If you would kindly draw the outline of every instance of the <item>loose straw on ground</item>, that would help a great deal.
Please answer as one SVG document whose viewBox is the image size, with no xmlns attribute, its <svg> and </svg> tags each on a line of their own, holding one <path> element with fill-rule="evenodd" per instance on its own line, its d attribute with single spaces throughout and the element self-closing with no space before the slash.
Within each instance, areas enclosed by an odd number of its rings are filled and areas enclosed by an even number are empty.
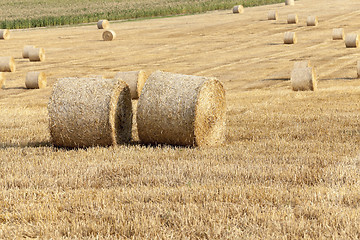
<svg viewBox="0 0 360 240">
<path fill-rule="evenodd" d="M 16 69 L 15 62 L 13 57 L 0 57 L 0 72 L 15 72 Z"/>
<path fill-rule="evenodd" d="M 233 9 L 233 13 L 243 13 L 244 11 L 244 7 L 241 5 L 236 5 L 238 6 L 234 6 Z"/>
<path fill-rule="evenodd" d="M 298 15 L 296 14 L 289 14 L 287 18 L 287 23 L 290 24 L 297 24 L 298 22 Z"/>
<path fill-rule="evenodd" d="M 110 25 L 108 21 L 109 20 L 99 20 L 97 24 L 98 29 L 108 29 Z"/>
<path fill-rule="evenodd" d="M 10 38 L 10 31 L 7 29 L 0 29 L 0 39 L 6 40 Z"/>
<path fill-rule="evenodd" d="M 315 73 L 313 68 L 311 67 L 307 67 L 305 68 L 295 68 L 292 70 L 291 77 L 292 90 L 297 91 L 306 91 L 310 90 L 311 91 L 315 91 L 317 88 L 317 83 Z"/>
<path fill-rule="evenodd" d="M 24 46 L 22 54 L 23 58 L 29 58 L 29 51 L 30 49 L 34 49 L 36 47 L 31 45 L 27 45 L 25 46 Z"/>
<path fill-rule="evenodd" d="M 52 143 L 56 146 L 67 147 L 77 147 L 106 146 L 129 142 L 131 140 L 132 122 L 132 107 L 130 90 L 125 82 L 111 79 L 77 78 L 64 78 L 57 81 L 53 88 L 53 91 L 48 105 L 49 119 L 49 126 Z"/>
<path fill-rule="evenodd" d="M 307 19 L 307 26 L 317 26 L 318 24 L 318 17 L 316 16 L 308 16 Z"/>
<path fill-rule="evenodd" d="M 357 48 L 359 43 L 359 39 L 357 34 L 347 34 L 345 40 L 345 44 L 347 48 Z"/>
<path fill-rule="evenodd" d="M 335 40 L 343 40 L 345 36 L 344 29 L 342 28 L 334 28 L 332 32 L 332 39 Z"/>
<path fill-rule="evenodd" d="M 4 87 L 6 78 L 5 77 L 5 73 L 4 72 L 0 72 L 0 89 L 2 89 Z"/>
<path fill-rule="evenodd" d="M 29 48 L 28 51 L 29 60 L 32 61 L 44 61 L 45 59 L 45 52 L 43 48 Z"/>
<path fill-rule="evenodd" d="M 278 16 L 278 13 L 274 10 L 270 11 L 268 13 L 268 20 L 277 20 Z"/>
<path fill-rule="evenodd" d="M 285 0 L 285 5 L 295 5 L 295 4 L 294 0 Z"/>
<path fill-rule="evenodd" d="M 284 44 L 296 44 L 297 42 L 297 37 L 295 32 L 285 32 L 284 37 Z"/>
<path fill-rule="evenodd" d="M 47 81 L 46 76 L 44 72 L 28 72 L 26 76 L 25 84 L 27 89 L 38 89 L 45 88 L 46 86 Z"/>
<path fill-rule="evenodd" d="M 215 78 L 211 78 L 178 74 L 157 71 L 152 73 L 146 82 L 138 102 L 137 113 L 137 121 L 139 138 L 143 143 L 152 144 L 167 144 L 187 146 L 208 146 L 221 144 L 224 140 L 225 136 L 226 110 L 225 90 L 220 82 Z"/>
<path fill-rule="evenodd" d="M 115 32 L 111 30 L 106 30 L 108 31 L 103 32 L 102 37 L 104 41 L 111 41 L 116 38 L 116 34 Z"/>
<path fill-rule="evenodd" d="M 147 81 L 148 75 L 145 71 L 141 70 L 139 71 L 119 72 L 113 77 L 117 80 L 121 80 L 126 82 L 130 88 L 131 94 L 132 99 L 138 99 L 144 86 L 146 79 Z"/>
</svg>

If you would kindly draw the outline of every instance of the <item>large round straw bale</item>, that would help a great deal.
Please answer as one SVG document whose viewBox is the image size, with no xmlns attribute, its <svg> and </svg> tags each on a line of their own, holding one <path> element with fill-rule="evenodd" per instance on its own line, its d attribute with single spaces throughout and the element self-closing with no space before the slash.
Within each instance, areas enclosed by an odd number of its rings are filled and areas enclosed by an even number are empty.
<svg viewBox="0 0 360 240">
<path fill-rule="evenodd" d="M 307 19 L 307 26 L 317 26 L 318 24 L 318 17 L 316 16 L 308 16 Z"/>
<path fill-rule="evenodd" d="M 10 31 L 7 29 L 0 29 L 0 39 L 6 40 L 10 38 Z"/>
<path fill-rule="evenodd" d="M 309 60 L 305 60 L 303 61 L 297 61 L 294 63 L 294 67 L 293 67 L 294 69 L 299 68 L 304 68 L 311 67 L 311 62 Z"/>
<path fill-rule="evenodd" d="M 108 146 L 128 142 L 131 140 L 132 123 L 132 107 L 130 90 L 125 82 L 111 79 L 71 78 L 58 79 L 53 89 L 48 106 L 49 118 L 49 125 L 52 142 L 55 146 L 70 147 Z"/>
<path fill-rule="evenodd" d="M 185 75 L 157 71 L 152 73 L 146 82 L 138 102 L 137 115 L 137 121 L 139 138 L 142 142 L 153 144 L 167 144 L 187 146 L 206 146 L 221 144 L 224 140 L 225 135 L 226 107 L 225 92 L 221 83 L 215 78 Z"/>
<path fill-rule="evenodd" d="M 106 30 L 108 31 L 104 31 L 102 35 L 103 40 L 106 41 L 111 41 L 116 38 L 116 33 L 112 30 Z"/>
<path fill-rule="evenodd" d="M 305 68 L 299 68 L 293 69 L 292 73 L 291 74 L 291 79 L 292 89 L 295 91 L 305 91 L 309 90 L 314 91 L 317 89 L 317 83 L 314 69 L 311 67 L 307 67 Z"/>
<path fill-rule="evenodd" d="M 343 28 L 334 28 L 332 32 L 332 39 L 335 40 L 343 40 L 345 35 L 344 30 Z"/>
<path fill-rule="evenodd" d="M 359 43 L 359 39 L 357 34 L 347 34 L 345 40 L 345 44 L 347 48 L 357 48 Z"/>
<path fill-rule="evenodd" d="M 295 32 L 285 32 L 284 37 L 284 44 L 296 44 L 297 42 L 297 37 Z"/>
<path fill-rule="evenodd" d="M 109 21 L 107 20 L 99 20 L 97 24 L 98 29 L 108 29 L 110 24 L 109 25 Z"/>
<path fill-rule="evenodd" d="M 148 77 L 148 75 L 145 71 L 141 70 L 139 71 L 119 72 L 115 75 L 115 79 L 118 80 L 122 80 L 126 82 L 130 88 L 131 94 L 132 99 L 138 99 L 140 95 L 146 81 Z"/>
<path fill-rule="evenodd" d="M 270 11 L 268 13 L 268 20 L 277 20 L 278 16 L 278 13 L 274 10 Z"/>
<path fill-rule="evenodd" d="M 23 58 L 29 58 L 29 51 L 30 49 L 34 49 L 36 47 L 31 45 L 27 45 L 25 46 L 24 46 L 22 54 Z"/>
<path fill-rule="evenodd" d="M 358 59 L 357 64 L 357 77 L 360 78 L 360 62 Z"/>
<path fill-rule="evenodd" d="M 29 48 L 28 51 L 29 60 L 32 61 L 44 61 L 45 59 L 45 52 L 43 48 Z"/>
<path fill-rule="evenodd" d="M 34 89 L 45 88 L 46 86 L 47 81 L 46 76 L 44 72 L 28 72 L 26 76 L 25 84 L 27 89 Z"/>
<path fill-rule="evenodd" d="M 5 73 L 4 72 L 0 72 L 0 89 L 3 88 L 3 87 L 5 83 L 5 78 L 6 80 L 5 76 Z"/>
<path fill-rule="evenodd" d="M 285 0 L 285 5 L 295 5 L 295 4 L 294 0 Z"/>
<path fill-rule="evenodd" d="M 297 24 L 298 22 L 298 15 L 296 14 L 289 14 L 287 18 L 287 23 L 290 24 Z"/>
<path fill-rule="evenodd" d="M 16 69 L 15 62 L 13 57 L 0 57 L 0 72 L 15 72 Z"/>
<path fill-rule="evenodd" d="M 236 5 L 238 6 L 234 6 L 233 9 L 233 13 L 243 13 L 244 11 L 244 9 L 242 5 Z"/>
</svg>

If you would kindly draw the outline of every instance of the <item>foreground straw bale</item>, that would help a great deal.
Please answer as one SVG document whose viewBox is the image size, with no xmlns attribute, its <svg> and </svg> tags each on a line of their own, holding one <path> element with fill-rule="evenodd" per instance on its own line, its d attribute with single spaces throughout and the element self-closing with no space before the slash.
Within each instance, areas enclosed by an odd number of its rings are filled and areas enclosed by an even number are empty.
<svg viewBox="0 0 360 240">
<path fill-rule="evenodd" d="M 29 51 L 30 49 L 34 49 L 36 47 L 32 45 L 27 45 L 25 46 L 24 46 L 22 54 L 23 58 L 29 58 Z"/>
<path fill-rule="evenodd" d="M 44 72 L 28 72 L 26 76 L 25 84 L 27 89 L 38 89 L 45 88 L 47 83 L 47 81 L 46 76 Z"/>
<path fill-rule="evenodd" d="M 10 31 L 7 29 L 0 29 L 0 39 L 7 40 L 10 38 Z"/>
<path fill-rule="evenodd" d="M 29 48 L 28 51 L 28 56 L 30 61 L 44 61 L 45 59 L 45 52 L 43 48 Z"/>
<path fill-rule="evenodd" d="M 132 105 L 131 101 L 130 90 L 126 83 L 121 81 L 107 79 L 83 78 L 65 78 L 58 80 L 54 87 L 48 106 L 49 118 L 49 126 L 52 142 L 55 146 L 68 147 L 108 146 L 128 142 L 131 140 L 132 121 Z"/>
<path fill-rule="evenodd" d="M 290 24 L 297 24 L 298 22 L 298 15 L 296 14 L 289 14 L 287 18 L 287 23 Z"/>
<path fill-rule="evenodd" d="M 185 75 L 157 71 L 151 74 L 144 87 L 138 103 L 137 119 L 139 139 L 144 143 L 159 144 L 167 144 L 189 146 L 208 146 L 221 144 L 224 140 L 225 136 L 226 108 L 225 92 L 221 83 L 215 78 Z"/>
<path fill-rule="evenodd" d="M 103 31 L 102 37 L 104 41 L 111 41 L 116 38 L 116 33 L 112 30 L 108 30 L 104 32 Z"/>
<path fill-rule="evenodd" d="M 108 20 L 99 20 L 97 24 L 98 29 L 108 29 L 110 25 Z"/>
<path fill-rule="evenodd" d="M 4 72 L 0 72 L 0 89 L 2 89 L 4 87 L 6 78 L 5 75 L 5 73 Z"/>
<path fill-rule="evenodd" d="M 234 6 L 233 9 L 233 13 L 243 13 L 244 11 L 244 7 L 241 5 L 236 5 L 238 6 Z"/>
<path fill-rule="evenodd" d="M 347 48 L 357 48 L 359 43 L 359 39 L 357 34 L 348 34 L 346 35 L 345 44 Z"/>
<path fill-rule="evenodd" d="M 318 17 L 316 16 L 308 16 L 307 19 L 307 26 L 317 26 L 318 24 Z"/>
<path fill-rule="evenodd" d="M 285 32 L 284 37 L 284 44 L 296 44 L 297 42 L 297 37 L 295 32 Z"/>
<path fill-rule="evenodd" d="M 344 29 L 342 28 L 334 28 L 332 32 L 332 39 L 335 40 L 343 40 L 345 36 Z"/>
<path fill-rule="evenodd" d="M 294 0 L 285 0 L 285 5 L 295 5 L 295 4 Z"/>
<path fill-rule="evenodd" d="M 274 10 L 270 11 L 268 13 L 268 20 L 277 20 L 278 18 L 278 13 Z"/>
<path fill-rule="evenodd" d="M 16 68 L 15 62 L 13 57 L 0 57 L 0 72 L 15 72 Z"/>
<path fill-rule="evenodd" d="M 311 67 L 308 67 L 304 68 L 294 68 L 291 74 L 291 80 L 292 90 L 297 91 L 309 91 L 307 90 L 315 91 L 317 88 L 317 83 L 315 73 L 313 68 Z"/>
<path fill-rule="evenodd" d="M 145 71 L 141 70 L 139 71 L 119 72 L 115 75 L 115 79 L 118 80 L 122 80 L 126 82 L 130 88 L 131 94 L 132 99 L 138 99 L 148 77 L 148 75 Z"/>
</svg>

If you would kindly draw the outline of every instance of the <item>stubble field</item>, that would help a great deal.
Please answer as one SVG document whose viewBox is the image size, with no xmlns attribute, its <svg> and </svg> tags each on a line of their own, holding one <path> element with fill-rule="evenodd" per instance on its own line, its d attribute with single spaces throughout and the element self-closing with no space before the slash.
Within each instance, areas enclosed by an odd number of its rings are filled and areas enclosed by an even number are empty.
<svg viewBox="0 0 360 240">
<path fill-rule="evenodd" d="M 230 10 L 183 17 L 127 22 L 111 22 L 111 28 L 119 35 L 116 40 L 107 43 L 101 40 L 102 31 L 97 29 L 95 25 L 22 30 L 12 30 L 10 40 L 0 42 L 1 56 L 15 56 L 18 71 L 6 74 L 6 86 L 0 92 L 0 238 L 37 237 L 41 238 L 186 239 L 360 239 L 360 170 L 360 102 L 360 82 L 356 77 L 356 62 L 360 57 L 359 49 L 346 49 L 344 42 L 331 40 L 332 28 L 343 27 L 347 33 L 354 32 L 360 33 L 360 2 L 352 0 L 301 0 L 291 7 L 278 4 L 245 9 L 244 15 L 233 15 Z M 160 70 L 178 73 L 218 77 L 225 84 L 227 103 L 227 142 L 222 146 L 211 148 L 188 148 L 168 146 L 144 146 L 139 143 L 135 124 L 132 144 L 104 148 L 68 149 L 56 148 L 51 145 L 48 128 L 47 105 L 56 78 L 98 75 L 111 78 L 119 71 L 139 70 Z M 311 59 L 316 69 L 319 81 L 317 92 L 293 92 L 288 80 L 294 60 Z M 26 90 L 24 83 L 26 72 L 34 70 L 47 72 L 49 88 L 40 90 Z M 38 45 L 46 50 L 46 62 L 31 63 L 21 57 L 23 45 Z M 284 31 L 297 31 L 299 43 L 295 45 L 282 45 Z M 318 15 L 320 23 L 318 27 L 305 27 L 307 15 Z M 286 25 L 286 15 L 295 12 L 299 14 L 300 24 Z M 267 21 L 267 11 L 277 9 L 280 19 L 275 22 Z"/>
</svg>

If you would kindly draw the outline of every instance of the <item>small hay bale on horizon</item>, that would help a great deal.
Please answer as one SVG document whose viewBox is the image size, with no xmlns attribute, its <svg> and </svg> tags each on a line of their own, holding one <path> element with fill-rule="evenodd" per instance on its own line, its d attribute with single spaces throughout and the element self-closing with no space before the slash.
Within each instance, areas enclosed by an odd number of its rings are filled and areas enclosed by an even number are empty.
<svg viewBox="0 0 360 240">
<path fill-rule="evenodd" d="M 7 56 L 9 57 L 0 57 L 0 72 L 14 72 L 16 71 L 16 67 L 15 62 L 13 57 Z"/>
<path fill-rule="evenodd" d="M 103 32 L 102 37 L 104 41 L 111 41 L 116 38 L 116 33 L 112 30 L 107 30 Z"/>
<path fill-rule="evenodd" d="M 47 83 L 46 74 L 43 72 L 28 72 L 26 76 L 25 85 L 27 89 L 38 89 L 45 88 Z"/>
<path fill-rule="evenodd" d="M 233 7 L 233 13 L 243 13 L 244 11 L 244 7 L 241 5 L 237 5 Z"/>
<path fill-rule="evenodd" d="M 298 22 L 298 15 L 296 14 L 289 14 L 287 17 L 287 23 L 290 24 L 297 24 Z"/>
<path fill-rule="evenodd" d="M 318 24 L 318 17 L 316 16 L 308 16 L 307 19 L 307 26 L 317 26 Z"/>
<path fill-rule="evenodd" d="M 97 25 L 98 29 L 108 29 L 110 26 L 110 24 L 108 20 L 104 19 L 103 20 L 99 20 L 97 23 Z"/>
<path fill-rule="evenodd" d="M 29 48 L 28 51 L 29 60 L 32 62 L 35 61 L 44 61 L 45 59 L 45 52 L 43 48 Z"/>
<path fill-rule="evenodd" d="M 274 10 L 270 11 L 268 13 L 268 20 L 277 20 L 278 18 L 278 13 Z"/>
<path fill-rule="evenodd" d="M 334 28 L 332 32 L 332 39 L 335 40 L 344 40 L 345 36 L 344 29 L 342 28 Z"/>
<path fill-rule="evenodd" d="M 284 37 L 284 44 L 296 44 L 297 42 L 297 36 L 295 32 L 285 32 Z"/>
<path fill-rule="evenodd" d="M 317 90 L 317 82 L 315 73 L 314 68 L 310 67 L 305 67 L 307 68 L 294 68 L 291 73 L 291 79 L 292 90 L 295 91 L 313 91 Z"/>
<path fill-rule="evenodd" d="M 294 62 L 294 64 L 293 69 L 302 68 L 304 68 L 311 67 L 311 63 L 310 60 L 305 60 L 301 61 L 298 61 Z"/>
<path fill-rule="evenodd" d="M 10 31 L 7 29 L 0 29 L 0 39 L 7 40 L 10 38 Z"/>
<path fill-rule="evenodd" d="M 346 49 L 347 48 L 357 48 L 359 44 L 359 41 L 358 34 L 353 33 L 351 34 L 347 34 L 345 40 Z"/>
<path fill-rule="evenodd" d="M 285 0 L 285 5 L 295 5 L 295 4 L 294 0 Z"/>
<path fill-rule="evenodd" d="M 142 70 L 138 70 L 140 71 L 119 72 L 115 75 L 114 79 L 119 80 L 121 80 L 127 83 L 130 89 L 132 99 L 138 99 L 141 94 L 141 92 L 149 75 L 148 73 Z"/>
<path fill-rule="evenodd" d="M 22 54 L 23 58 L 29 58 L 29 51 L 30 49 L 34 49 L 36 47 L 32 45 L 27 45 L 25 46 L 24 46 Z"/>
</svg>

